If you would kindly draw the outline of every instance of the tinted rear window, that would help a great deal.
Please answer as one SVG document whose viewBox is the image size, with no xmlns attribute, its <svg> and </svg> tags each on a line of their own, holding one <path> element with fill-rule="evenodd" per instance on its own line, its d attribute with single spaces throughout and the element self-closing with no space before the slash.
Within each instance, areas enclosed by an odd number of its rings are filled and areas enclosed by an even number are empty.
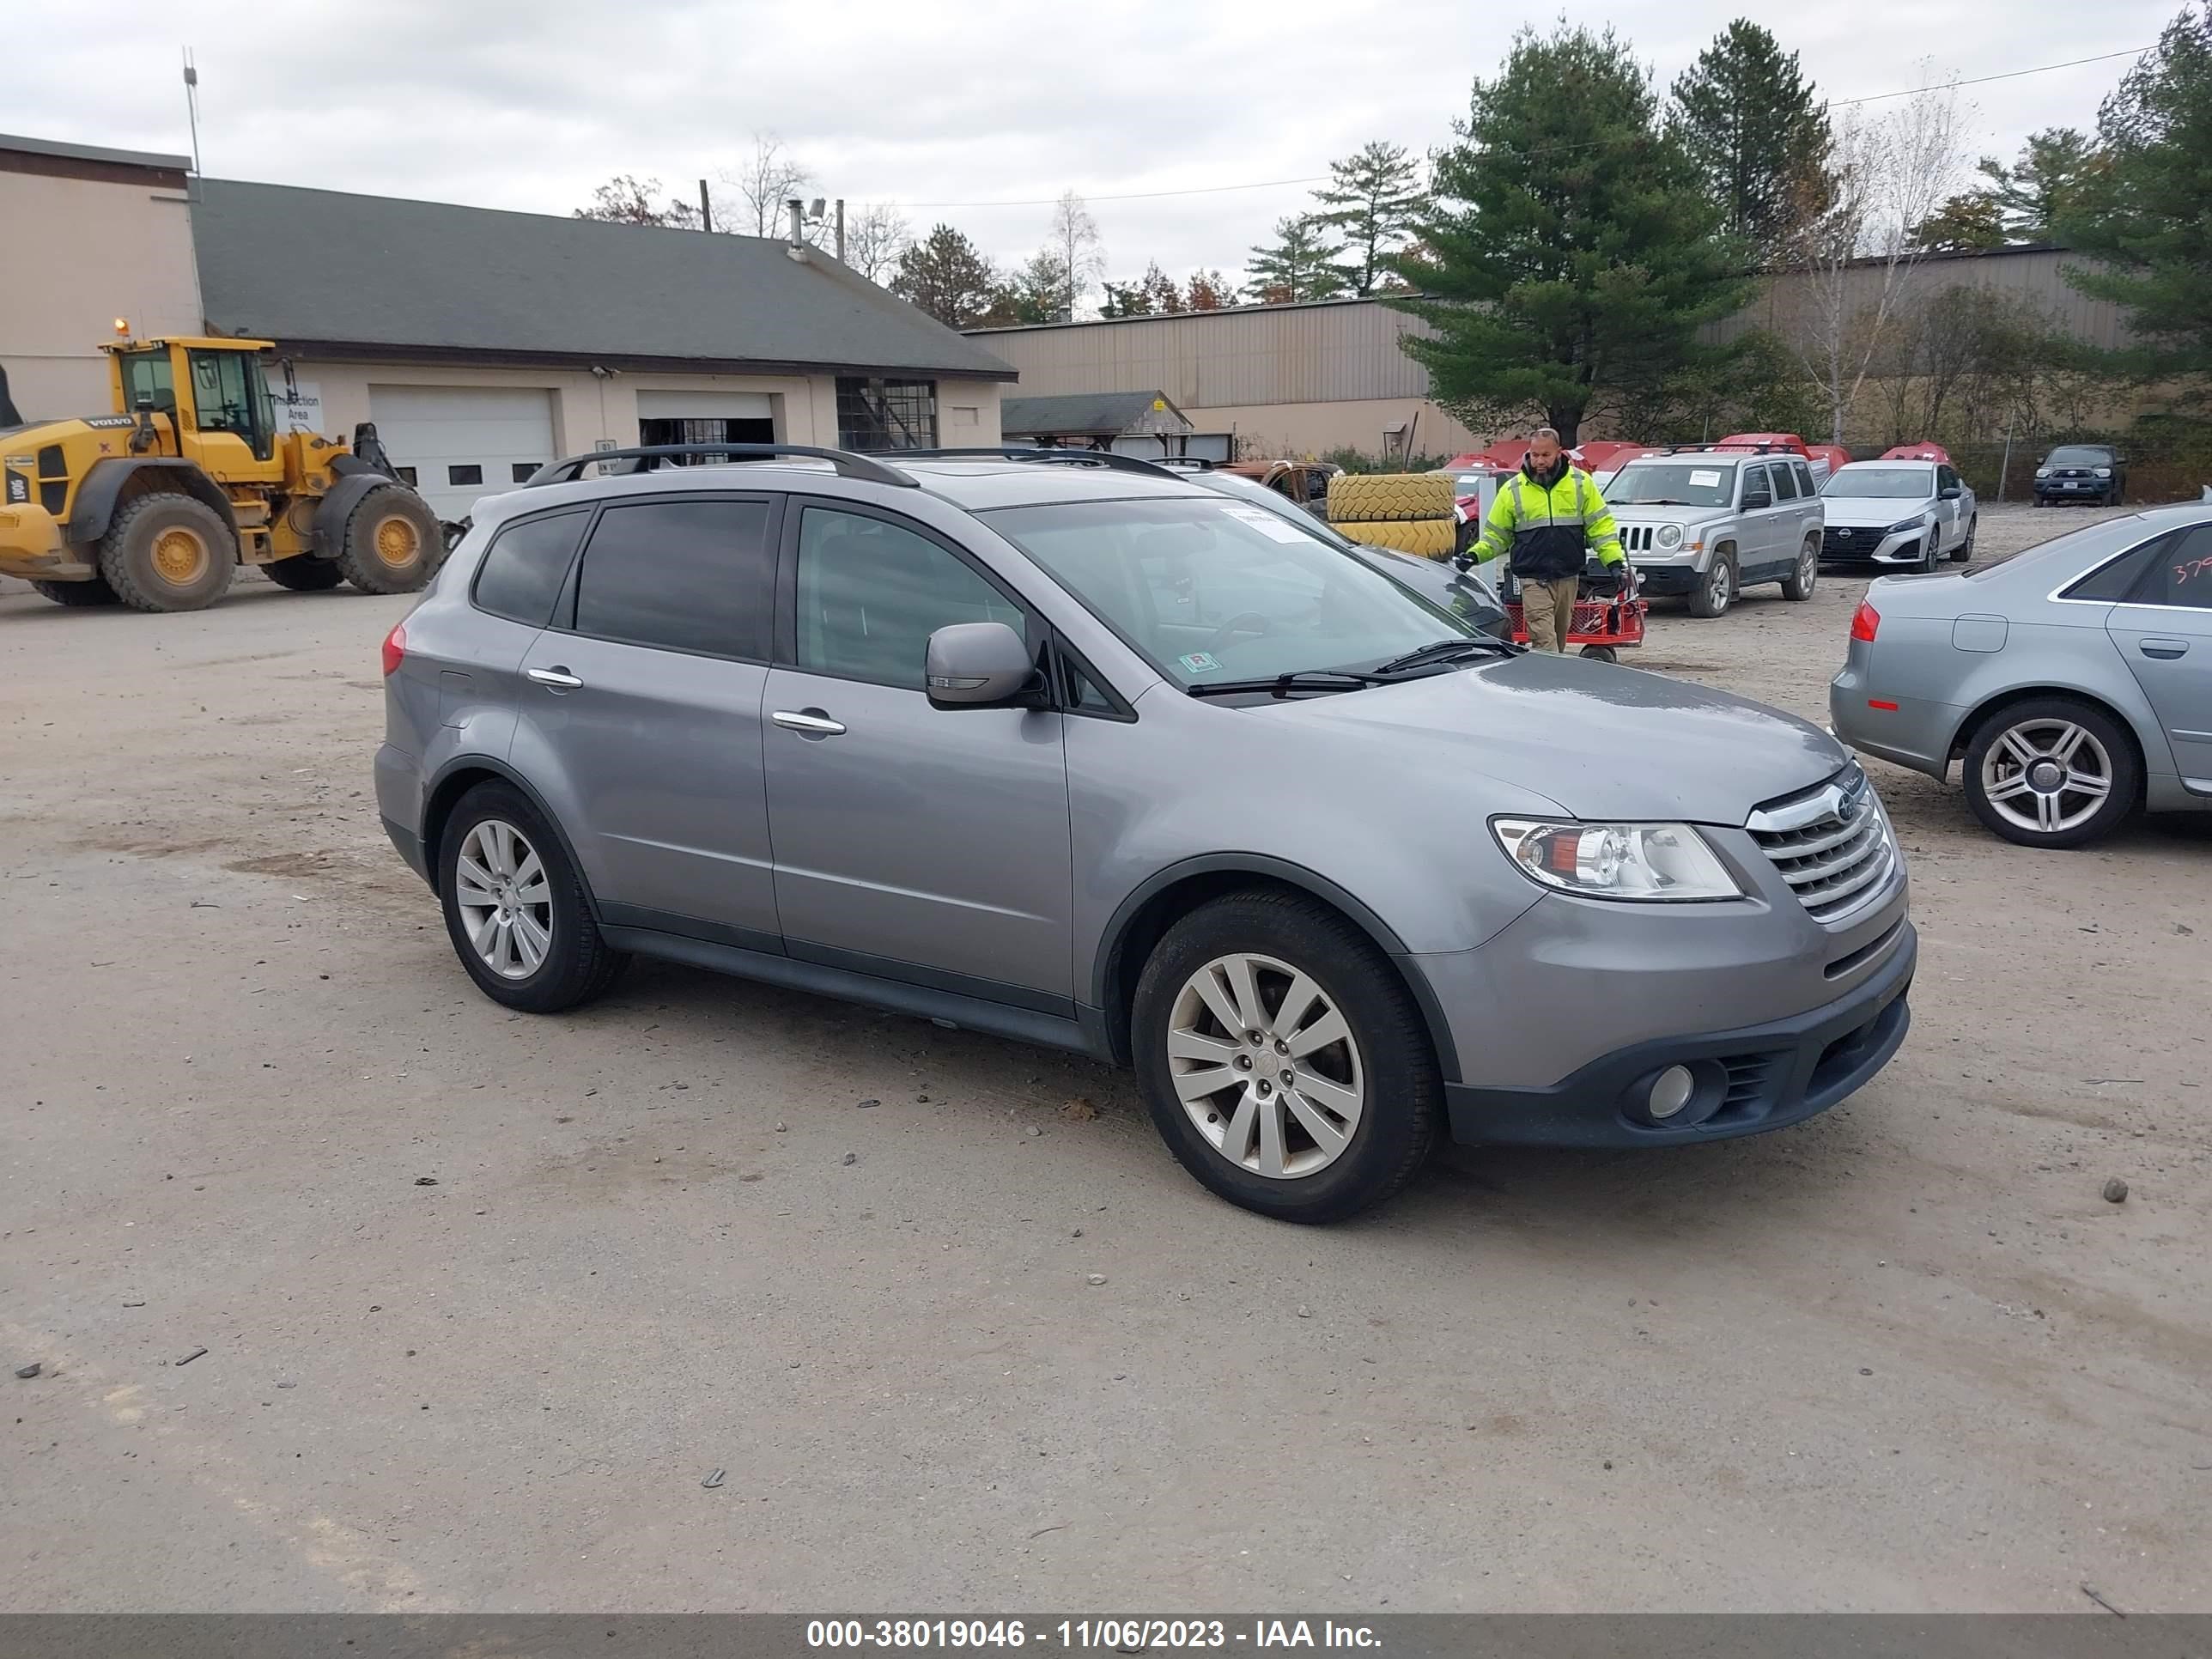
<svg viewBox="0 0 2212 1659">
<path fill-rule="evenodd" d="M 500 530 L 475 578 L 474 599 L 478 609 L 538 629 L 548 624 L 580 537 L 590 514 L 585 511 L 573 511 L 519 521 Z"/>
<path fill-rule="evenodd" d="M 770 505 L 761 500 L 696 500 L 626 503 L 605 509 L 586 549 L 578 585 L 575 629 L 580 633 L 641 646 L 763 660 L 768 657 L 774 556 L 767 536 Z"/>
<path fill-rule="evenodd" d="M 2156 538 L 2130 550 L 2091 571 L 2063 590 L 2061 597 L 2078 600 L 2118 602 L 2126 598 L 2148 565 L 2162 556 L 2176 538 L 2170 536 Z"/>
</svg>

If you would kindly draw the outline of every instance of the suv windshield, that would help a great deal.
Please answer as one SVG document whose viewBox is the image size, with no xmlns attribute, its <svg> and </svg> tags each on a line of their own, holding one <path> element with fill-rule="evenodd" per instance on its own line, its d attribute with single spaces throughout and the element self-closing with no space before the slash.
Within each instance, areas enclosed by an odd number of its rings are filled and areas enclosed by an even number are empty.
<svg viewBox="0 0 2212 1659">
<path fill-rule="evenodd" d="M 1474 628 L 1284 515 L 1242 501 L 1178 497 L 1000 508 L 980 514 L 1181 688 L 1226 680 L 1375 666 L 1445 638 L 1483 639 Z"/>
<path fill-rule="evenodd" d="M 1932 471 L 1923 467 L 1866 467 L 1847 466 L 1832 476 L 1821 493 L 1830 497 L 1864 497 L 1907 499 L 1923 499 L 1935 495 Z"/>
<path fill-rule="evenodd" d="M 2045 465 L 2054 466 L 2093 466 L 2111 465 L 2113 452 L 2103 447 L 2086 446 L 2064 446 L 2052 450 L 2045 459 Z"/>
<path fill-rule="evenodd" d="M 1617 473 L 1604 491 L 1609 504 L 1669 504 L 1725 507 L 1734 501 L 1735 465 L 1733 461 L 1711 462 L 1702 459 L 1632 463 Z"/>
</svg>

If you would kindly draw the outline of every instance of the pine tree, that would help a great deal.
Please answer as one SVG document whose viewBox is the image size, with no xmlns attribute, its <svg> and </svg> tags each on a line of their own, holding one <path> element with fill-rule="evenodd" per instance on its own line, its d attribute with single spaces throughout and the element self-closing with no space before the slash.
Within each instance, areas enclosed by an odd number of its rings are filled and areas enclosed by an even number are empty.
<svg viewBox="0 0 2212 1659">
<path fill-rule="evenodd" d="M 1771 32 L 1741 18 L 1729 25 L 1674 82 L 1667 124 L 1722 210 L 1723 228 L 1741 240 L 1752 258 L 1766 269 L 1780 264 L 1799 228 L 1826 204 L 1821 181 L 1832 141 L 1826 110 L 1801 74 L 1797 54 L 1784 52 Z"/>
<path fill-rule="evenodd" d="M 2025 243 L 2048 242 L 2058 221 L 2099 185 L 2105 161 L 2092 141 L 2075 128 L 2050 128 L 2030 136 L 2014 165 L 2008 168 L 1993 157 L 1982 157 L 1978 170 L 1987 182 L 1977 193 L 1985 198 L 1998 212 L 2005 240 Z"/>
<path fill-rule="evenodd" d="M 1939 211 L 1921 222 L 1915 230 L 1915 241 L 1925 252 L 1984 252 L 2004 246 L 2007 240 L 2003 215 L 1996 199 L 1985 192 L 1973 191 L 1951 197 Z"/>
<path fill-rule="evenodd" d="M 2060 240 L 2100 264 L 2068 270 L 2068 278 L 2081 292 L 2122 305 L 2142 345 L 2136 353 L 2143 370 L 2161 374 L 2212 375 L 2212 3 L 2187 6 L 2166 29 L 2158 47 L 2138 60 L 2099 111 L 2099 140 L 2106 157 L 2097 188 L 2062 213 L 2056 228 Z"/>
<path fill-rule="evenodd" d="M 950 327 L 963 328 L 977 325 L 992 303 L 997 283 L 993 266 L 966 235 L 942 222 L 933 227 L 927 237 L 908 246 L 901 255 L 890 287 L 893 293 Z"/>
<path fill-rule="evenodd" d="M 1351 157 L 1330 162 L 1331 183 L 1314 193 L 1326 210 L 1313 216 L 1316 224 L 1342 234 L 1352 257 L 1348 271 L 1351 288 L 1362 297 L 1370 295 L 1388 272 L 1388 259 L 1405 247 L 1426 201 L 1420 185 L 1419 163 L 1403 146 L 1372 140 Z"/>
<path fill-rule="evenodd" d="M 1401 346 L 1427 368 L 1437 399 L 1478 426 L 1540 413 L 1571 446 L 1601 400 L 1632 398 L 1710 355 L 1696 338 L 1702 325 L 1738 310 L 1750 295 L 1736 245 L 1720 233 L 1719 211 L 1678 144 L 1659 129 L 1656 93 L 1630 47 L 1613 33 L 1563 25 L 1547 38 L 1523 29 L 1497 79 L 1474 82 L 1468 118 L 1455 125 L 1460 141 L 1434 158 L 1433 205 L 1420 228 L 1426 253 L 1395 262 L 1419 295 L 1384 301 L 1430 324 L 1431 336 L 1403 335 Z"/>
<path fill-rule="evenodd" d="M 995 289 L 985 321 L 992 325 L 1039 325 L 1062 320 L 1066 286 L 1065 270 L 1054 249 L 1045 247 L 1004 279 Z"/>
<path fill-rule="evenodd" d="M 1291 303 L 1334 297 L 1344 293 L 1350 285 L 1347 270 L 1337 262 L 1344 246 L 1328 240 L 1322 227 L 1310 216 L 1297 216 L 1278 221 L 1273 245 L 1253 247 L 1247 266 L 1251 285 L 1261 292 L 1263 303 Z"/>
</svg>

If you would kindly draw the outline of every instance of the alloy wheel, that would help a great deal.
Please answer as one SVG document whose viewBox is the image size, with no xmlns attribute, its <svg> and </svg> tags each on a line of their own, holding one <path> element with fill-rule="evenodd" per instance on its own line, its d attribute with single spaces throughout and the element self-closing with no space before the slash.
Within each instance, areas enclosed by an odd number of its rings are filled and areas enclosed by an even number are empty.
<svg viewBox="0 0 2212 1659">
<path fill-rule="evenodd" d="M 1217 1152 L 1241 1169 L 1271 1179 L 1294 1179 L 1311 1176 L 1332 1164 L 1351 1144 L 1366 1109 L 1366 1073 L 1358 1042 L 1337 1005 L 1308 974 L 1275 957 L 1241 951 L 1215 958 L 1190 975 L 1176 997 L 1170 1017 L 1167 1050 L 1173 1088 L 1190 1121 Z"/>
<path fill-rule="evenodd" d="M 552 893 L 543 863 L 524 835 L 504 819 L 487 818 L 475 824 L 464 837 L 455 867 L 455 902 L 471 946 L 486 965 L 505 978 L 519 980 L 532 975 L 544 961 L 552 943 Z"/>
<path fill-rule="evenodd" d="M 2006 731 L 1983 757 L 1979 777 L 1983 796 L 1998 815 L 2021 830 L 2046 836 L 2071 830 L 2086 822 L 2106 804 L 2114 786 L 2113 760 L 2102 742 L 2084 726 L 2064 720 L 2046 718 L 2025 721 Z"/>
</svg>

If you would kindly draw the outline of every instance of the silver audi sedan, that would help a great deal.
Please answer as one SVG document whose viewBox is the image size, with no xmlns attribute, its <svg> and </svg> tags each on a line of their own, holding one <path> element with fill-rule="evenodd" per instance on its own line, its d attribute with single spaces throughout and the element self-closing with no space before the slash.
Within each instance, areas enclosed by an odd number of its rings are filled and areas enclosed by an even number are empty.
<svg viewBox="0 0 2212 1659">
<path fill-rule="evenodd" d="M 2026 846 L 2075 848 L 2107 835 L 2136 811 L 2212 811 L 2212 500 L 2099 522 L 1972 573 L 1885 578 L 1872 584 L 1852 623 L 1847 661 L 1830 684 L 1832 731 L 1851 747 L 1942 779 L 1957 761 L 1974 814 L 1995 834 Z"/>
</svg>

